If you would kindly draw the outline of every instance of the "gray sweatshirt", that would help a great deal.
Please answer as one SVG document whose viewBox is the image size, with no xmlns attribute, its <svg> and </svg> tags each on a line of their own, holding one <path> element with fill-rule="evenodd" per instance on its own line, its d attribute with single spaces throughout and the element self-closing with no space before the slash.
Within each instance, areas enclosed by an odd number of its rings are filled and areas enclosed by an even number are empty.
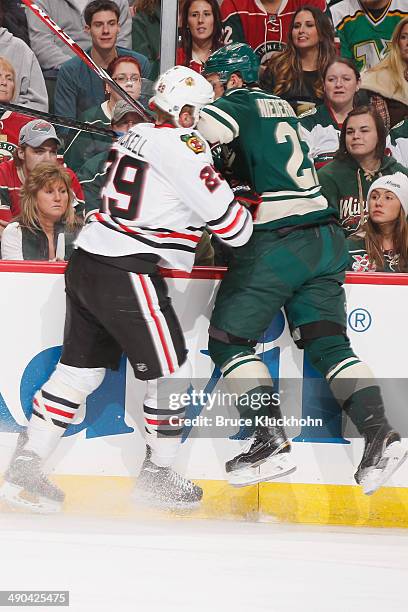
<svg viewBox="0 0 408 612">
<path fill-rule="evenodd" d="M 0 55 L 8 59 L 15 69 L 16 75 L 16 81 L 15 96 L 13 103 L 29 108 L 47 112 L 48 110 L 48 97 L 44 79 L 37 59 L 33 52 L 23 40 L 12 35 L 6 28 L 0 27 Z"/>
<path fill-rule="evenodd" d="M 65 43 L 50 30 L 31 10 L 26 7 L 26 11 L 30 40 L 30 46 L 36 55 L 43 70 L 59 68 L 61 64 L 72 58 L 74 54 Z M 84 50 L 90 47 L 92 43 L 90 36 L 84 30 L 85 24 L 82 17 L 82 13 L 84 6 L 83 0 L 37 0 L 37 4 Z M 116 45 L 131 49 L 131 20 L 128 0 L 115 0 L 120 10 L 120 31 Z"/>
</svg>

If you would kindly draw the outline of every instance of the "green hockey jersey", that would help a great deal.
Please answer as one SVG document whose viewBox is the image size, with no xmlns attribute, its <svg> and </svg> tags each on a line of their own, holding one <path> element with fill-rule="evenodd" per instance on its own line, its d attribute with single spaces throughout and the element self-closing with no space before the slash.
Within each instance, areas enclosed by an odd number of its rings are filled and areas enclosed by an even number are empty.
<svg viewBox="0 0 408 612">
<path fill-rule="evenodd" d="M 323 104 L 299 116 L 302 131 L 302 135 L 308 144 L 310 157 L 313 159 L 316 169 L 320 168 L 333 159 L 339 147 L 339 139 L 342 126 L 338 124 L 330 108 L 327 104 Z"/>
<path fill-rule="evenodd" d="M 289 103 L 258 88 L 240 88 L 228 90 L 220 99 L 202 109 L 198 129 L 210 143 L 232 144 L 236 157 L 233 170 L 239 169 L 239 180 L 248 184 L 261 195 L 262 199 L 254 218 L 255 229 L 277 228 L 308 223 L 319 223 L 338 213 L 336 209 L 329 207 L 326 199 L 321 193 L 313 163 L 309 157 L 307 143 L 301 138 L 299 121 Z"/>
<path fill-rule="evenodd" d="M 408 15 L 408 0 L 390 0 L 382 10 L 375 10 L 367 8 L 358 0 L 335 0 L 329 4 L 329 11 L 340 40 L 340 53 L 342 57 L 353 59 L 360 71 L 375 65 L 387 54 L 390 41 L 395 27 L 400 20 Z"/>
</svg>

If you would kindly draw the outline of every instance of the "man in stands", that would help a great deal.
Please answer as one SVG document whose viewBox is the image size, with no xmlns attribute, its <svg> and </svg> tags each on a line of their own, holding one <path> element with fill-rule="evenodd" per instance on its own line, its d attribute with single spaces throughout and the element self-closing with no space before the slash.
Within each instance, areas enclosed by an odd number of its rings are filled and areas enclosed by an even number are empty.
<svg viewBox="0 0 408 612">
<path fill-rule="evenodd" d="M 58 147 L 61 143 L 56 134 L 54 127 L 49 123 L 41 119 L 36 119 L 24 125 L 20 131 L 18 147 L 14 152 L 13 158 L 0 164 L 0 230 L 20 212 L 20 190 L 25 179 L 32 170 L 41 162 L 53 162 L 58 163 L 57 152 Z M 76 201 L 74 203 L 77 213 L 82 210 L 84 202 L 83 192 L 76 175 L 71 169 L 67 168 L 72 180 L 72 186 Z"/>
<path fill-rule="evenodd" d="M 140 64 L 142 77 L 148 78 L 150 71 L 150 64 L 146 57 L 133 51 L 116 46 L 120 28 L 119 20 L 120 12 L 116 3 L 111 0 L 94 0 L 86 6 L 84 13 L 85 29 L 91 35 L 92 47 L 86 51 L 99 67 L 106 69 L 116 57 L 125 55 L 134 57 Z M 58 115 L 77 119 L 81 113 L 94 106 L 102 104 L 105 99 L 104 82 L 77 56 L 62 64 L 58 74 L 55 95 L 55 110 Z"/>
<path fill-rule="evenodd" d="M 102 209 L 82 231 L 66 272 L 67 310 L 63 349 L 61 358 L 50 378 L 34 396 L 32 414 L 26 433 L 21 434 L 0 494 L 10 503 L 40 510 L 45 508 L 59 510 L 65 494 L 42 473 L 42 464 L 50 455 L 88 397 L 102 382 L 107 368 L 118 369 L 123 350 L 127 356 L 137 378 L 148 382 L 143 408 L 145 421 L 146 457 L 137 481 L 138 495 L 148 501 L 168 507 L 192 507 L 200 502 L 203 492 L 201 488 L 171 469 L 180 446 L 185 407 L 169 404 L 169 394 L 185 393 L 190 384 L 191 372 L 182 331 L 168 294 L 166 283 L 159 273 L 158 266 L 191 270 L 196 246 L 206 223 L 215 234 L 233 246 L 243 246 L 253 232 L 250 213 L 237 201 L 228 185 L 214 170 L 209 146 L 194 129 L 202 106 L 213 99 L 212 88 L 202 76 L 186 67 L 178 66 L 167 71 L 158 81 L 153 100 L 156 111 L 156 125 L 141 122 L 115 143 L 109 154 L 110 169 L 103 191 Z M 30 501 L 21 497 L 25 489 L 38 499 Z"/>
</svg>

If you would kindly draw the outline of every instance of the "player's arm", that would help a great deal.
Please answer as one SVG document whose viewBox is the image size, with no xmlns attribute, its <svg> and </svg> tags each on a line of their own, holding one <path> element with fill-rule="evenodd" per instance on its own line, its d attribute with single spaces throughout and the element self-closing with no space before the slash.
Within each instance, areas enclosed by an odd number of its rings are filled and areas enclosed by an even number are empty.
<svg viewBox="0 0 408 612">
<path fill-rule="evenodd" d="M 231 114 L 231 106 L 226 103 L 224 99 L 220 98 L 216 102 L 206 106 L 200 111 L 200 119 L 196 128 L 210 144 L 227 144 L 231 142 L 239 136 L 240 130 L 239 124 Z"/>
</svg>

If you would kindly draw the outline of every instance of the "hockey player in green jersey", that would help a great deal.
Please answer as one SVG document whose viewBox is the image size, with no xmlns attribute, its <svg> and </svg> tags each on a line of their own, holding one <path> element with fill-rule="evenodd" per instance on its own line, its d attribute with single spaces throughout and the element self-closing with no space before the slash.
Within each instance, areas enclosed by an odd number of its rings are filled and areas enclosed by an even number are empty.
<svg viewBox="0 0 408 612">
<path fill-rule="evenodd" d="M 254 214 L 254 233 L 247 245 L 237 250 L 228 272 L 220 286 L 210 324 L 209 352 L 215 364 L 220 367 L 229 389 L 239 395 L 237 406 L 246 418 L 252 414 L 253 431 L 246 450 L 226 463 L 231 484 L 241 486 L 279 477 L 291 472 L 295 468 L 289 459 L 290 444 L 282 427 L 275 425 L 281 417 L 280 408 L 273 399 L 273 382 L 266 366 L 255 352 L 256 343 L 283 306 L 296 346 L 304 349 L 311 364 L 328 382 L 335 397 L 365 439 L 364 454 L 354 477 L 368 495 L 385 482 L 406 457 L 399 435 L 387 422 L 380 390 L 368 366 L 355 355 L 346 334 L 345 294 L 342 286 L 348 262 L 348 255 L 343 233 L 336 221 L 337 211 L 330 207 L 322 195 L 308 151 L 298 132 L 299 121 L 287 102 L 264 92 L 257 86 L 259 60 L 251 48 L 243 44 L 235 44 L 220 49 L 211 55 L 205 68 L 205 73 L 216 73 L 225 84 L 226 94 L 202 110 L 198 129 L 211 143 L 232 144 L 236 155 L 234 169 L 262 198 Z M 268 421 L 266 425 L 246 408 L 260 392 L 268 392 L 271 400 L 265 411 Z"/>
<path fill-rule="evenodd" d="M 332 0 L 329 5 L 329 12 L 340 40 L 340 56 L 354 60 L 359 71 L 373 67 L 387 54 L 388 44 L 391 40 L 394 29 L 400 20 L 408 15 L 408 4 L 406 0 Z"/>
</svg>

